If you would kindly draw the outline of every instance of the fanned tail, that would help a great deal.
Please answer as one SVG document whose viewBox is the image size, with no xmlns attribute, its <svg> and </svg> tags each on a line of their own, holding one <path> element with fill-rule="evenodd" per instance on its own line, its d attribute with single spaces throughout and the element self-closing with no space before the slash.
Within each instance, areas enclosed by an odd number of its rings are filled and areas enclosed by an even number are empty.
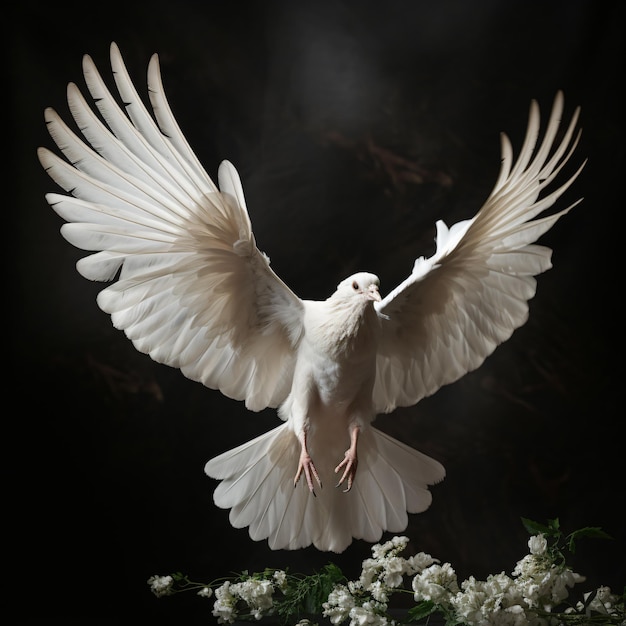
<svg viewBox="0 0 626 626">
<path fill-rule="evenodd" d="M 359 440 L 359 467 L 352 490 L 347 493 L 333 485 L 338 481 L 332 470 L 342 458 L 345 449 L 344 442 L 339 442 L 336 448 L 316 449 L 314 438 L 310 443 L 311 454 L 322 477 L 323 487 L 313 496 L 304 483 L 293 487 L 300 454 L 300 444 L 290 425 L 286 423 L 260 436 L 212 459 L 205 465 L 205 473 L 221 481 L 214 492 L 214 501 L 219 508 L 230 509 L 230 523 L 237 528 L 249 527 L 250 538 L 257 541 L 267 539 L 271 549 L 298 549 L 313 545 L 321 551 L 343 552 L 354 538 L 374 542 L 380 539 L 384 531 L 402 532 L 408 524 L 408 513 L 424 512 L 430 505 L 432 497 L 428 487 L 441 481 L 445 475 L 444 467 L 437 461 L 372 427 L 363 431 Z"/>
<path fill-rule="evenodd" d="M 300 485 L 294 488 L 294 479 L 299 460 L 300 446 L 298 438 L 286 423 L 258 437 L 211 459 L 205 466 L 206 474 L 221 481 L 214 493 L 215 504 L 220 508 L 231 509 L 229 519 L 234 528 L 249 527 L 250 537 L 256 541 L 267 539 L 271 549 L 297 549 L 314 543 L 316 531 L 322 524 L 321 512 L 310 493 Z"/>
</svg>

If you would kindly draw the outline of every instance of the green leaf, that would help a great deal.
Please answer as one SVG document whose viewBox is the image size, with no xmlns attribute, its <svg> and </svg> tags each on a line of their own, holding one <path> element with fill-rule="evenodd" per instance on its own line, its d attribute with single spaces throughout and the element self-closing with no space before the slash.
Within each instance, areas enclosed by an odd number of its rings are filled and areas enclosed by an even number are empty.
<svg viewBox="0 0 626 626">
<path fill-rule="evenodd" d="M 288 587 L 284 593 L 284 599 L 275 604 L 277 612 L 285 623 L 296 616 L 304 614 L 321 614 L 323 610 L 322 604 L 327 601 L 328 596 L 336 584 L 347 581 L 340 568 L 330 562 L 318 573 L 299 578 L 294 576 L 290 578 Z"/>
<path fill-rule="evenodd" d="M 567 547 L 571 554 L 575 554 L 575 542 L 579 539 L 584 537 L 606 539 L 614 539 L 599 527 L 587 527 L 573 532 L 567 537 Z"/>
<path fill-rule="evenodd" d="M 532 535 L 543 534 L 545 537 L 560 538 L 561 535 L 559 518 L 557 518 L 547 521 L 547 525 L 522 517 L 521 520 L 526 530 Z"/>
<path fill-rule="evenodd" d="M 521 519 L 524 526 L 528 533 L 532 535 L 542 534 L 546 535 L 550 535 L 552 531 L 551 531 L 550 527 L 547 526 L 534 521 L 527 518 L 522 517 Z"/>
<path fill-rule="evenodd" d="M 429 616 L 433 614 L 437 610 L 437 606 L 434 602 L 430 601 L 422 601 L 414 607 L 408 610 L 407 614 L 410 621 L 416 622 Z"/>
</svg>

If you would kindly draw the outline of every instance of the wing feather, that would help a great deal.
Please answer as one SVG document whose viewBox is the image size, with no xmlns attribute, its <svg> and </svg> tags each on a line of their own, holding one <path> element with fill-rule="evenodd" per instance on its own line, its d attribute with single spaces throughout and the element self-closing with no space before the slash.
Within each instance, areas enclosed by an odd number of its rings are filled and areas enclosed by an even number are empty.
<svg viewBox="0 0 626 626">
<path fill-rule="evenodd" d="M 204 169 L 186 140 L 172 112 L 164 91 L 161 75 L 158 54 L 153 54 L 149 63 L 147 81 L 148 93 L 153 111 L 159 127 L 163 134 L 167 136 L 179 154 L 183 155 L 187 164 L 193 168 L 198 178 L 204 179 L 206 174 Z M 213 185 L 209 177 L 206 183 Z"/>
<path fill-rule="evenodd" d="M 436 250 L 432 258 L 416 260 L 412 273 L 376 306 L 381 318 L 382 336 L 377 362 L 374 402 L 378 412 L 391 412 L 396 406 L 411 405 L 481 365 L 485 358 L 528 319 L 528 300 L 535 296 L 537 275 L 551 268 L 551 249 L 534 243 L 581 200 L 552 215 L 537 217 L 557 201 L 580 174 L 584 163 L 552 192 L 547 189 L 570 160 L 580 139 L 578 127 L 579 109 L 575 111 L 564 133 L 559 137 L 563 108 L 563 96 L 560 91 L 556 96 L 543 138 L 539 144 L 540 128 L 539 108 L 536 102 L 531 103 L 528 126 L 519 156 L 515 162 L 510 141 L 506 135 L 501 136 L 501 168 L 492 191 L 476 216 L 447 228 L 441 221 L 437 223 Z"/>
<path fill-rule="evenodd" d="M 113 282 L 98 294 L 97 302 L 140 351 L 149 354 L 154 360 L 180 369 L 188 377 L 244 402 L 252 411 L 280 405 L 289 389 L 297 343 L 302 329 L 303 303 L 274 273 L 266 256 L 257 250 L 238 172 L 229 162 L 222 162 L 218 171 L 219 189 L 201 166 L 176 123 L 164 93 L 156 54 L 148 67 L 148 88 L 154 119 L 139 97 L 116 45 L 111 45 L 111 64 L 121 106 L 109 90 L 88 54 L 82 59 L 85 82 L 101 117 L 91 108 L 74 83 L 67 87 L 68 106 L 81 135 L 73 131 L 53 109 L 45 109 L 45 120 L 51 136 L 65 159 L 45 148 L 37 150 L 42 166 L 67 195 L 52 193 L 46 196 L 51 207 L 66 221 L 60 232 L 74 246 L 94 253 L 78 261 L 77 270 L 88 279 Z"/>
</svg>

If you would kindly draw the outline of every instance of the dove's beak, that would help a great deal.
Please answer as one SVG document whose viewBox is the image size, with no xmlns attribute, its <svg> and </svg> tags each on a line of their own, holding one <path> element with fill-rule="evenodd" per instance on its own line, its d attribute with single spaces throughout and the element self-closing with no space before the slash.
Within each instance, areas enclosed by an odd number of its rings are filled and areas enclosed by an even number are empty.
<svg viewBox="0 0 626 626">
<path fill-rule="evenodd" d="M 378 286 L 374 284 L 370 285 L 367 292 L 367 296 L 369 300 L 381 302 L 381 297 L 379 291 Z"/>
</svg>

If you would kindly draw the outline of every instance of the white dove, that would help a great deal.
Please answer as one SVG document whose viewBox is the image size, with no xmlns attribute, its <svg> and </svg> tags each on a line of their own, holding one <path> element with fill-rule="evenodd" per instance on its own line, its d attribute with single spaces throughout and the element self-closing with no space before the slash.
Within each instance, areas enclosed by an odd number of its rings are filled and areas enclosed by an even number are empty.
<svg viewBox="0 0 626 626">
<path fill-rule="evenodd" d="M 53 109 L 45 109 L 45 122 L 65 160 L 43 147 L 38 150 L 40 162 L 52 179 L 70 195 L 51 193 L 45 199 L 66 222 L 60 233 L 77 248 L 96 252 L 78 261 L 77 270 L 89 280 L 114 282 L 98 294 L 97 302 L 140 351 L 156 361 L 180 369 L 184 375 L 245 404 L 250 411 L 277 407 L 282 425 L 207 462 L 205 472 L 220 482 L 213 493 L 216 506 L 230 510 L 230 521 L 235 528 L 248 527 L 252 540 L 267 540 L 271 549 L 299 549 L 313 544 L 318 550 L 341 552 L 356 538 L 375 543 L 384 531 L 403 532 L 410 514 L 425 511 L 433 498 L 428 488 L 445 478 L 442 464 L 371 426 L 376 416 L 417 402 L 474 369 L 528 317 L 528 301 L 536 292 L 535 276 L 551 268 L 551 250 L 534 242 L 577 203 L 555 214 L 533 220 L 558 199 L 577 177 L 585 163 L 559 187 L 543 194 L 572 155 L 579 139 L 577 108 L 567 128 L 560 129 L 564 97 L 558 93 L 541 143 L 538 105 L 532 101 L 526 136 L 516 162 L 508 138 L 502 134 L 502 164 L 493 190 L 475 217 L 450 227 L 437 221 L 436 251 L 430 258 L 418 257 L 409 276 L 381 300 L 377 275 L 361 271 L 341 282 L 326 301 L 301 300 L 271 269 L 268 258 L 257 249 L 239 177 L 231 162 L 220 163 L 217 187 L 198 161 L 173 116 L 165 96 L 156 53 L 149 62 L 147 84 L 154 119 L 142 103 L 130 79 L 116 44 L 109 49 L 113 74 L 124 109 L 117 104 L 88 55 L 83 58 L 84 79 L 104 124 L 72 83 L 67 90 L 69 109 L 84 139 L 72 132 Z"/>
</svg>

